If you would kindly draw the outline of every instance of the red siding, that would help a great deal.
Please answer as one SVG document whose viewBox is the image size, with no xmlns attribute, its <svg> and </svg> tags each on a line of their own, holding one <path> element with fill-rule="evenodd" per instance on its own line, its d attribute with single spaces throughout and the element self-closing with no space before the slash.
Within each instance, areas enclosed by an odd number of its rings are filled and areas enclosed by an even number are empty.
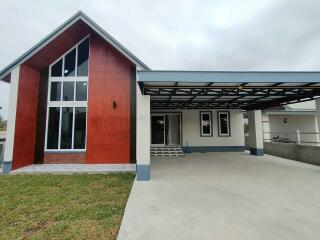
<svg viewBox="0 0 320 240">
<path fill-rule="evenodd" d="M 85 163 L 86 155 L 85 153 L 45 153 L 44 156 L 44 163 L 47 164 L 66 164 L 70 163 L 75 164 L 80 164 Z"/>
<path fill-rule="evenodd" d="M 96 35 L 92 35 L 90 40 L 89 81 L 88 113 L 87 148 L 87 163 L 130 163 L 130 71 L 131 63 L 124 57 L 104 41 Z M 116 104 L 116 108 L 113 108 L 113 100 Z"/>
<path fill-rule="evenodd" d="M 39 84 L 40 76 L 39 72 L 25 65 L 21 65 L 20 70 L 18 92 L 17 104 L 16 117 L 16 121 L 14 141 L 13 160 L 13 164 L 12 168 L 15 169 L 28 165 L 33 164 L 34 160 L 35 152 L 36 126 L 37 120 L 37 112 L 38 100 Z"/>
</svg>

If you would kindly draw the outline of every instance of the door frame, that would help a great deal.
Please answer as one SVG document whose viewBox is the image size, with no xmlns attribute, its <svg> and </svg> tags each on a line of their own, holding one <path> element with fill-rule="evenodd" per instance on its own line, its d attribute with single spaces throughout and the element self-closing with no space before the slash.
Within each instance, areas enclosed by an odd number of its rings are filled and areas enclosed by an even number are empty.
<svg viewBox="0 0 320 240">
<path fill-rule="evenodd" d="M 172 146 L 170 145 L 166 145 L 166 136 L 165 132 L 166 126 L 166 115 L 179 115 L 180 117 L 180 144 L 176 145 L 171 145 L 174 146 L 182 146 L 182 141 L 183 143 L 182 136 L 182 112 L 151 112 L 150 115 L 150 139 L 152 139 L 152 131 L 151 120 L 152 116 L 164 116 L 164 143 L 162 144 L 154 144 L 150 143 L 152 147 L 157 147 Z"/>
</svg>

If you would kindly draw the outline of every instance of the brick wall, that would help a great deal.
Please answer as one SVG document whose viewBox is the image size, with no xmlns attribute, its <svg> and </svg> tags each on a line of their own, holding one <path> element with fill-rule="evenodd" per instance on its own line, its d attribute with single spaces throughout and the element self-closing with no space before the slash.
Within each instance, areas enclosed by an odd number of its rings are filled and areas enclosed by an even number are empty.
<svg viewBox="0 0 320 240">
<path fill-rule="evenodd" d="M 80 164 L 85 163 L 86 159 L 86 154 L 84 153 L 45 153 L 44 156 L 44 163 L 47 164 L 68 164 L 66 163 Z"/>
</svg>

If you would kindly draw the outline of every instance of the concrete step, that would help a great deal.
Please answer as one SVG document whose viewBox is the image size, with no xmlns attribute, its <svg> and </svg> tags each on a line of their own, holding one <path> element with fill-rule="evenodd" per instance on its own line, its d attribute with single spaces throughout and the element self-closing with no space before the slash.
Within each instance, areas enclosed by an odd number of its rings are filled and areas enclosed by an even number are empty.
<svg viewBox="0 0 320 240">
<path fill-rule="evenodd" d="M 184 156 L 184 153 L 181 147 L 176 147 L 176 146 L 174 147 L 151 147 L 150 154 L 150 156 L 180 156 Z"/>
</svg>

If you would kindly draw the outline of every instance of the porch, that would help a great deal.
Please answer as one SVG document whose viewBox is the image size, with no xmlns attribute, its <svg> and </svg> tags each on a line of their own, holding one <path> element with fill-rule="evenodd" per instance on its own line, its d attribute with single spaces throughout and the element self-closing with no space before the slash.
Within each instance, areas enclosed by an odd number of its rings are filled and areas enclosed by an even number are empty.
<svg viewBox="0 0 320 240">
<path fill-rule="evenodd" d="M 263 121 L 261 109 L 271 108 L 293 103 L 316 100 L 318 125 L 320 125 L 320 72 L 270 72 L 194 71 L 138 71 L 137 106 L 137 174 L 138 180 L 150 180 L 150 145 L 161 145 L 170 146 L 170 127 L 169 114 L 181 114 L 180 125 L 173 138 L 180 137 L 178 145 L 188 152 L 225 152 L 244 151 L 244 137 L 243 112 L 247 112 L 249 129 L 249 144 L 250 154 L 258 156 L 264 156 L 263 141 Z"/>
<path fill-rule="evenodd" d="M 250 155 L 247 151 L 240 153 L 194 153 L 181 157 L 157 157 L 151 158 L 152 179 L 149 183 L 135 181 L 127 204 L 118 239 L 178 239 L 309 239 L 318 239 L 320 233 L 319 224 L 320 204 L 318 200 L 320 196 L 320 167 L 268 155 L 258 157 Z"/>
</svg>

